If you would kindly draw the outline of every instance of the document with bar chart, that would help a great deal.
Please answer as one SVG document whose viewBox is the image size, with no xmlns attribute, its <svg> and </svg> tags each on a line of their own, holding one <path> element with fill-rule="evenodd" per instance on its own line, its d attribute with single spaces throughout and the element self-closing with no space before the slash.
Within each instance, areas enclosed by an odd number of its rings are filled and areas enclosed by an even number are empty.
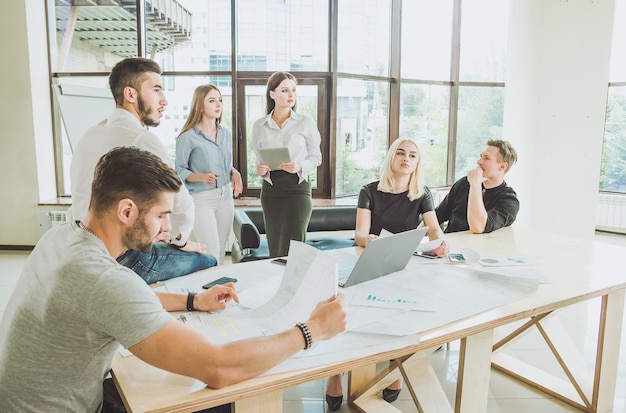
<svg viewBox="0 0 626 413">
<path fill-rule="evenodd" d="M 354 296 L 350 303 L 352 305 L 365 306 L 404 310 L 425 311 L 434 311 L 435 309 L 432 304 L 425 301 L 416 299 L 407 294 L 406 296 L 402 296 L 402 291 L 396 291 L 392 292 L 388 291 L 381 291 L 378 293 L 362 293 Z"/>
</svg>

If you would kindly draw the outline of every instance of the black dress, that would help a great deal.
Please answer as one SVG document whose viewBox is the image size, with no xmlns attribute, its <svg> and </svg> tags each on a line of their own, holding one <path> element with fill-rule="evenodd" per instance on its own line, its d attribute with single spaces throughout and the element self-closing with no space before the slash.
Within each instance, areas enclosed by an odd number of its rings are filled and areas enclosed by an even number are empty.
<svg viewBox="0 0 626 413">
<path fill-rule="evenodd" d="M 260 198 L 263 211 L 266 234 L 270 257 L 288 256 L 290 240 L 305 241 L 306 233 L 312 210 L 311 184 L 306 180 L 299 183 L 299 174 L 293 174 L 280 170 L 273 170 L 269 173 L 273 184 L 263 180 Z"/>
<path fill-rule="evenodd" d="M 379 191 L 377 188 L 379 181 L 375 181 L 363 187 L 359 193 L 358 208 L 369 209 L 371 212 L 371 221 L 370 234 L 380 235 L 382 228 L 393 233 L 397 233 L 417 228 L 422 219 L 421 214 L 434 210 L 432 195 L 428 188 L 424 186 L 424 194 L 418 199 L 411 201 L 407 197 L 408 191 L 396 194 Z"/>
</svg>

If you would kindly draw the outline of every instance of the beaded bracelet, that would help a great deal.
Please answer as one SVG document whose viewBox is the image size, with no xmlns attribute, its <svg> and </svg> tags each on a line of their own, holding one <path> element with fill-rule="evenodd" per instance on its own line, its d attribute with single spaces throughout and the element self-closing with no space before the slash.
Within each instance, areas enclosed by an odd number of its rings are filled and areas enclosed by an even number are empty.
<svg viewBox="0 0 626 413">
<path fill-rule="evenodd" d="M 302 323 L 303 322 L 299 322 L 295 325 L 301 330 L 305 343 L 304 351 L 305 350 L 307 350 L 311 348 L 313 344 L 311 333 L 306 324 Z"/>
</svg>

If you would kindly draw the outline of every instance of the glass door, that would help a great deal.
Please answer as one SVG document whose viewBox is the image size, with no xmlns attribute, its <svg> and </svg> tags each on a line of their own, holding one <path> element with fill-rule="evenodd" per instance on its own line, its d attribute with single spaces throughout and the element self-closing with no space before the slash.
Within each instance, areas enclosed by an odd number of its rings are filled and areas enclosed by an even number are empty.
<svg viewBox="0 0 626 413">
<path fill-rule="evenodd" d="M 265 98 L 267 78 L 239 78 L 237 87 L 238 101 L 238 121 L 237 142 L 238 162 L 244 185 L 243 196 L 259 196 L 262 180 L 256 173 L 255 163 L 256 159 L 251 142 L 252 126 L 256 120 L 266 115 L 266 107 Z M 317 122 L 321 137 L 322 164 L 313 172 L 309 176 L 314 197 L 329 197 L 329 186 L 326 181 L 328 173 L 324 171 L 324 165 L 328 163 L 329 145 L 328 141 L 329 131 L 326 113 L 326 80 L 321 78 L 298 78 L 296 112 L 312 117 Z"/>
</svg>

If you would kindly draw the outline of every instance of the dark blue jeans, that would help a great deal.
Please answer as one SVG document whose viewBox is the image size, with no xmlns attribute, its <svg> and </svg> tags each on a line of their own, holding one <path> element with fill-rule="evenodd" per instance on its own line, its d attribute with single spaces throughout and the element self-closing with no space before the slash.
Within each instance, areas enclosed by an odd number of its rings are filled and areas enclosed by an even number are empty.
<svg viewBox="0 0 626 413">
<path fill-rule="evenodd" d="M 126 267 L 131 269 L 149 284 L 181 276 L 217 265 L 216 259 L 211 255 L 192 252 L 186 252 L 165 243 L 154 243 L 151 251 L 146 253 L 130 250 L 117 258 L 117 262 Z"/>
</svg>

